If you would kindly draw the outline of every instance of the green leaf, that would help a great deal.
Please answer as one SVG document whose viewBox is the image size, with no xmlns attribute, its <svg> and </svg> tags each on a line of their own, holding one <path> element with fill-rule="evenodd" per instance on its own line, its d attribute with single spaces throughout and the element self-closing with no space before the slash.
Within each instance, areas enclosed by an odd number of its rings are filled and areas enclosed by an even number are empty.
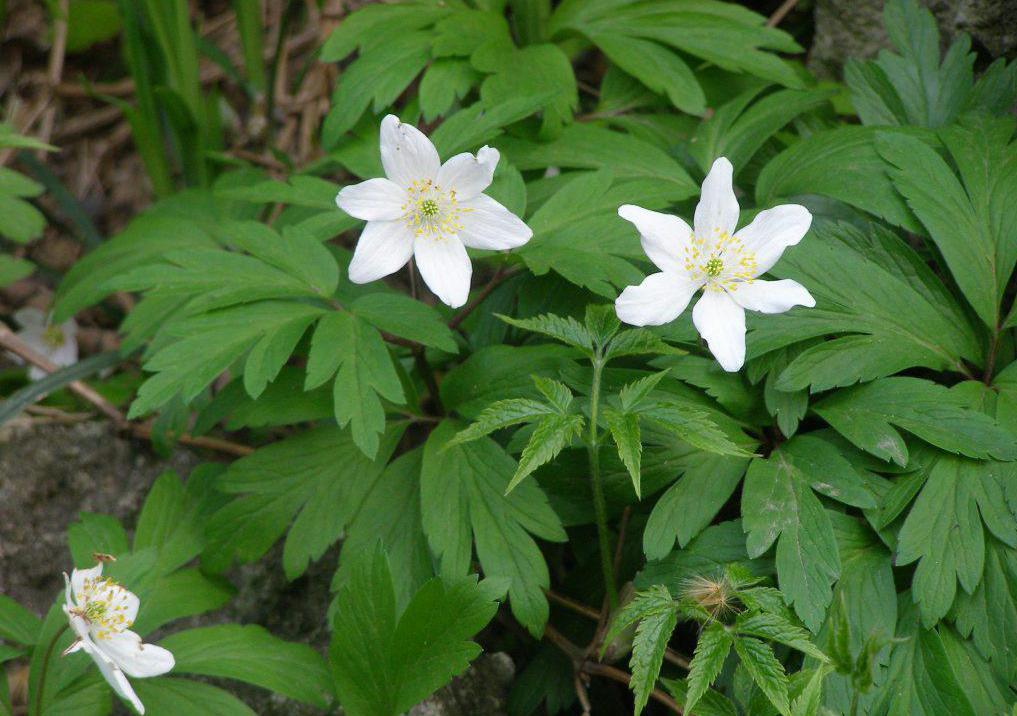
<svg viewBox="0 0 1017 716">
<path fill-rule="evenodd" d="M 35 270 L 35 266 L 32 262 L 3 254 L 0 258 L 0 289 L 31 275 Z"/>
<path fill-rule="evenodd" d="M 787 716 L 791 713 L 788 696 L 788 681 L 785 671 L 769 646 L 763 642 L 753 638 L 737 637 L 734 645 L 742 665 L 750 675 L 754 681 L 780 713 Z"/>
<path fill-rule="evenodd" d="M 756 205 L 771 206 L 779 203 L 782 198 L 811 194 L 830 197 L 875 215 L 910 231 L 919 231 L 919 225 L 900 196 L 895 192 L 884 161 L 876 149 L 877 128 L 844 126 L 812 134 L 797 141 L 766 164 L 759 176 L 755 189 Z"/>
<path fill-rule="evenodd" d="M 909 596 L 905 593 L 900 596 L 901 616 L 897 629 L 895 642 L 885 677 L 875 690 L 875 700 L 869 712 L 881 714 L 911 714 L 915 716 L 937 716 L 941 714 L 955 714 L 959 716 L 977 716 L 950 664 L 942 637 L 936 628 L 926 630 L 921 627 L 917 609 L 909 605 Z"/>
<path fill-rule="evenodd" d="M 68 366 L 60 369 L 9 394 L 0 404 L 0 425 L 20 414 L 26 407 L 35 403 L 44 397 L 66 386 L 73 381 L 91 377 L 101 371 L 109 369 L 119 364 L 122 360 L 120 353 L 115 350 L 90 356 Z"/>
<path fill-rule="evenodd" d="M 747 459 L 713 455 L 708 453 L 696 452 L 685 461 L 683 474 L 657 501 L 648 519 L 643 535 L 643 550 L 649 560 L 665 558 L 677 542 L 680 547 L 685 547 L 703 530 L 710 524 L 730 498 L 750 463 Z"/>
<path fill-rule="evenodd" d="M 636 496 L 641 497 L 640 478 L 640 465 L 642 450 L 641 436 L 639 424 L 639 415 L 632 413 L 620 413 L 609 409 L 604 411 L 604 418 L 618 451 L 619 456 L 631 476 Z"/>
<path fill-rule="evenodd" d="M 985 414 L 968 409 L 962 396 L 944 387 L 922 379 L 907 377 L 882 378 L 866 385 L 843 390 L 817 404 L 813 409 L 839 432 L 860 448 L 884 460 L 891 460 L 904 467 L 908 462 L 908 449 L 894 425 L 944 450 L 975 458 L 1017 459 L 1017 438 L 1004 430 Z"/>
<path fill-rule="evenodd" d="M 812 636 L 809 632 L 777 613 L 771 612 L 742 612 L 736 618 L 734 626 L 739 635 L 747 635 L 781 643 L 821 661 L 827 661 L 827 657 L 812 641 Z"/>
<path fill-rule="evenodd" d="M 505 491 L 518 466 L 497 443 L 487 438 L 444 449 L 457 427 L 447 420 L 432 432 L 426 444 L 421 475 L 421 500 L 424 530 L 432 550 L 440 563 L 442 576 L 459 576 L 468 573 L 474 539 L 478 559 L 486 577 L 504 577 L 511 580 L 508 591 L 513 615 L 535 636 L 541 635 L 548 616 L 548 605 L 542 590 L 550 586 L 546 562 L 531 534 L 552 541 L 565 541 L 565 533 L 542 491 L 534 481 L 524 482 L 506 496 Z"/>
<path fill-rule="evenodd" d="M 791 705 L 792 716 L 818 716 L 820 708 L 823 690 L 823 683 L 826 677 L 831 672 L 831 667 L 824 666 L 813 670 L 805 687 Z"/>
<path fill-rule="evenodd" d="M 71 524 L 67 531 L 67 539 L 75 568 L 90 568 L 95 566 L 94 553 L 108 554 L 116 557 L 129 552 L 127 536 L 123 527 L 117 519 L 108 515 L 80 512 L 78 521 Z"/>
<path fill-rule="evenodd" d="M 0 637 L 18 644 L 29 645 L 34 645 L 42 625 L 41 620 L 34 614 L 6 595 L 0 595 Z"/>
<path fill-rule="evenodd" d="M 619 400 L 624 412 L 629 412 L 637 409 L 640 405 L 653 391 L 662 380 L 670 372 L 665 370 L 626 384 L 622 388 L 619 392 Z"/>
<path fill-rule="evenodd" d="M 666 95 L 673 105 L 682 111 L 701 116 L 706 110 L 706 99 L 702 89 L 688 65 L 680 56 L 659 43 L 618 34 L 600 33 L 592 35 L 591 39 L 615 65 L 636 78 L 655 92 Z"/>
<path fill-rule="evenodd" d="M 568 415 L 554 414 L 539 418 L 520 457 L 517 469 L 505 490 L 506 494 L 510 492 L 523 480 L 541 466 L 551 461 L 581 433 L 586 420 L 580 415 Z"/>
<path fill-rule="evenodd" d="M 420 474 L 423 449 L 417 448 L 396 458 L 374 482 L 346 532 L 340 557 L 340 565 L 331 584 L 333 592 L 348 583 L 352 569 L 358 557 L 371 551 L 379 542 L 383 545 L 391 566 L 397 606 L 404 608 L 418 588 L 434 575 L 432 563 L 421 521 Z"/>
<path fill-rule="evenodd" d="M 431 122 L 449 112 L 456 100 L 464 98 L 475 85 L 479 83 L 481 76 L 466 59 L 448 58 L 436 59 L 429 65 L 421 78 L 419 96 L 425 122 Z"/>
<path fill-rule="evenodd" d="M 798 467 L 786 449 L 778 449 L 767 460 L 755 459 L 750 463 L 745 479 L 742 496 L 742 512 L 748 552 L 751 557 L 760 556 L 777 540 L 776 562 L 780 588 L 786 601 L 812 631 L 817 631 L 832 598 L 831 584 L 839 577 L 840 561 L 833 530 L 825 509 L 810 489 L 809 480 Z"/>
<path fill-rule="evenodd" d="M 999 539 L 1012 547 L 1017 546 L 1017 523 L 1012 512 L 1006 506 L 1003 486 L 1017 478 L 1017 467 L 1012 463 L 979 462 L 944 455 L 934 458 L 925 467 L 928 478 L 898 534 L 896 564 L 903 565 L 918 562 L 912 582 L 912 594 L 920 609 L 923 625 L 932 626 L 948 612 L 954 601 L 958 580 L 967 594 L 972 594 L 982 579 L 985 555 L 985 538 L 981 522 Z"/>
<path fill-rule="evenodd" d="M 550 337 L 581 350 L 588 356 L 592 356 L 593 350 L 593 338 L 589 330 L 575 319 L 569 316 L 562 317 L 550 314 L 544 314 L 533 318 L 521 319 L 498 315 L 499 318 L 510 325 L 529 331 L 539 333 Z"/>
<path fill-rule="evenodd" d="M 161 645 L 173 653 L 176 661 L 174 672 L 235 679 L 277 692 L 295 700 L 321 708 L 325 707 L 332 690 L 327 668 L 321 657 L 310 647 L 304 644 L 290 643 L 277 638 L 260 626 L 219 625 L 192 629 L 173 634 L 160 641 Z"/>
<path fill-rule="evenodd" d="M 533 376 L 533 380 L 536 388 L 548 401 L 555 411 L 559 414 L 563 415 L 567 414 L 574 398 L 570 389 L 562 382 L 541 376 Z"/>
<path fill-rule="evenodd" d="M 0 215 L 4 215 L 4 220 L 0 227 L 0 235 L 12 241 L 23 244 L 38 238 L 42 233 L 46 225 L 46 220 L 42 213 L 27 201 L 7 193 L 0 189 Z"/>
<path fill-rule="evenodd" d="M 740 94 L 732 100 L 719 107 L 710 119 L 698 126 L 691 149 L 702 171 L 707 172 L 715 159 L 722 156 L 728 158 L 737 171 L 746 166 L 765 142 L 796 117 L 824 105 L 835 92 L 828 89 L 806 90 L 779 90 L 753 102 L 760 92 L 760 88 L 752 88 Z"/>
<path fill-rule="evenodd" d="M 605 352 L 605 360 L 626 356 L 651 354 L 658 355 L 683 355 L 687 351 L 668 345 L 659 336 L 646 329 L 637 328 L 624 330 L 615 335 L 609 343 Z"/>
<path fill-rule="evenodd" d="M 466 669 L 470 661 L 481 652 L 481 647 L 470 639 L 489 622 L 498 608 L 485 583 L 478 584 L 475 577 L 460 577 L 448 580 L 433 579 L 424 584 L 401 613 L 397 608 L 391 573 L 384 552 L 376 549 L 362 554 L 350 570 L 349 582 L 339 591 L 330 655 L 337 693 L 345 711 L 352 716 L 395 716 L 404 712 Z"/>
<path fill-rule="evenodd" d="M 457 434 L 447 443 L 447 447 L 475 440 L 498 430 L 525 422 L 533 421 L 553 413 L 552 409 L 543 403 L 525 398 L 516 398 L 497 402 L 484 409 L 471 425 Z"/>
<path fill-rule="evenodd" d="M 262 556 L 281 535 L 290 528 L 283 551 L 283 566 L 288 578 L 292 579 L 303 573 L 309 562 L 320 558 L 351 520 L 381 474 L 403 431 L 404 425 L 393 425 L 387 431 L 375 461 L 366 458 L 355 443 L 350 432 L 331 427 L 318 427 L 262 448 L 251 455 L 234 462 L 216 484 L 220 491 L 241 495 L 213 515 L 208 526 L 209 546 L 205 556 L 224 568 L 235 555 L 244 561 L 252 561 Z"/>
<path fill-rule="evenodd" d="M 635 694 L 635 715 L 641 714 L 655 687 L 669 640 L 677 622 L 677 610 L 672 609 L 648 615 L 639 621 L 633 641 L 632 656 L 629 663 L 632 674 L 630 685 Z"/>
<path fill-rule="evenodd" d="M 401 405 L 405 400 L 405 395 L 388 350 L 379 332 L 359 317 L 343 311 L 333 311 L 322 317 L 313 335 L 308 360 L 306 389 L 315 388 L 336 374 L 333 390 L 336 420 L 340 427 L 350 426 L 354 441 L 369 458 L 377 454 L 380 434 L 385 430 L 385 415 L 381 398 Z"/>
<path fill-rule="evenodd" d="M 725 626 L 718 622 L 713 622 L 703 629 L 696 644 L 687 679 L 687 690 L 683 703 L 686 713 L 701 713 L 693 710 L 707 692 L 720 673 L 729 652 L 734 643 L 734 638 Z"/>
<path fill-rule="evenodd" d="M 1017 608 L 1017 555 L 1012 548 L 989 536 L 986 540 L 984 572 L 977 588 L 970 595 L 962 590 L 957 593 L 954 603 L 954 614 L 957 630 L 963 636 L 971 638 L 983 657 L 990 661 L 996 673 L 1004 677 L 1012 674 L 1017 666 Z"/>
<path fill-rule="evenodd" d="M 203 683 L 170 677 L 162 677 L 153 679 L 138 679 L 131 685 L 146 708 L 146 713 L 155 716 L 168 716 L 179 713 L 183 710 L 194 713 L 200 712 L 209 716 L 255 716 L 255 712 L 240 700 L 225 690 Z"/>
<path fill-rule="evenodd" d="M 335 183 L 310 175 L 295 174 L 287 177 L 285 181 L 269 179 L 250 184 L 231 186 L 219 186 L 215 188 L 215 196 L 224 198 L 261 204 L 280 203 L 297 206 L 334 210 L 336 197 L 341 187 Z"/>
<path fill-rule="evenodd" d="M 963 361 L 979 362 L 983 356 L 980 342 L 960 305 L 919 255 L 891 232 L 874 227 L 865 232 L 845 224 L 823 225 L 785 257 L 772 272 L 780 278 L 794 278 L 811 289 L 818 305 L 809 311 L 796 312 L 757 323 L 748 339 L 749 353 L 755 355 L 796 341 L 834 334 L 845 334 L 830 341 L 806 344 L 778 377 L 776 388 L 795 391 L 809 386 L 813 392 L 892 375 L 906 368 L 922 366 L 937 370 L 966 371 Z M 868 279 L 862 284 L 842 280 L 845 275 L 865 275 Z"/>
<path fill-rule="evenodd" d="M 424 345 L 434 347 L 452 353 L 459 352 L 453 334 L 439 314 L 433 308 L 402 294 L 383 292 L 374 292 L 362 296 L 352 303 L 350 307 L 353 313 L 381 330 Z"/>
<path fill-rule="evenodd" d="M 1013 120 L 1003 119 L 992 121 L 984 118 L 941 131 L 940 136 L 960 170 L 959 180 L 944 159 L 924 142 L 906 135 L 885 133 L 879 135 L 878 148 L 881 155 L 895 168 L 891 173 L 895 186 L 924 225 L 964 294 L 985 324 L 993 329 L 1000 320 L 1000 300 L 1017 260 L 1017 242 L 1005 227 L 1017 217 L 1017 211 L 1007 199 L 1017 191 L 1017 146 L 1010 143 L 1014 128 Z"/>
<path fill-rule="evenodd" d="M 708 413 L 687 403 L 663 402 L 639 410 L 639 415 L 648 421 L 672 434 L 696 448 L 715 454 L 747 457 L 751 454 L 732 442 L 727 435 L 712 419 Z"/>
</svg>

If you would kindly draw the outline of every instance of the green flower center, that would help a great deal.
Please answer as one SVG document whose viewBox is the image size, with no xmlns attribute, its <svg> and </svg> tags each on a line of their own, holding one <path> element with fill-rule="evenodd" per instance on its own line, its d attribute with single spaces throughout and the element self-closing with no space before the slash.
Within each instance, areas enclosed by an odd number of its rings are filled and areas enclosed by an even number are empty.
<svg viewBox="0 0 1017 716">
<path fill-rule="evenodd" d="M 46 344 L 52 348 L 60 348 L 64 343 L 64 336 L 60 326 L 46 326 L 43 335 L 43 339 Z"/>
<path fill-rule="evenodd" d="M 439 208 L 438 203 L 431 199 L 425 199 L 420 204 L 419 212 L 423 217 L 432 218 L 438 214 Z"/>
<path fill-rule="evenodd" d="M 707 275 L 712 278 L 716 278 L 721 274 L 724 265 L 722 259 L 715 257 L 713 257 L 706 262 L 704 266 L 704 270 Z"/>
<path fill-rule="evenodd" d="M 108 604 L 104 601 L 89 600 L 86 604 L 84 611 L 84 615 L 87 620 L 91 622 L 103 622 L 108 610 Z"/>
</svg>

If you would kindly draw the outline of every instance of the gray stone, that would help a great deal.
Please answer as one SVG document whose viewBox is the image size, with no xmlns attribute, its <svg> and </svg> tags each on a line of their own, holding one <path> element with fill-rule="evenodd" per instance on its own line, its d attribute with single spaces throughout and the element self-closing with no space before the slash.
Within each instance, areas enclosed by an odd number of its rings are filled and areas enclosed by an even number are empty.
<svg viewBox="0 0 1017 716">
<path fill-rule="evenodd" d="M 472 663 L 468 670 L 426 700 L 411 709 L 408 716 L 503 716 L 507 713 L 506 708 L 508 691 L 515 675 L 515 667 L 510 657 L 502 652 L 481 655 Z"/>
<path fill-rule="evenodd" d="M 843 66 L 849 58 L 868 59 L 877 55 L 879 50 L 891 47 L 882 20 L 883 0 L 817 0 L 814 14 L 815 34 L 808 60 L 809 67 L 820 77 L 837 78 L 841 76 Z M 993 57 L 1005 56 L 1012 58 L 1017 52 L 1017 0 L 919 0 L 936 15 L 944 48 L 961 32 L 966 32 Z"/>
</svg>

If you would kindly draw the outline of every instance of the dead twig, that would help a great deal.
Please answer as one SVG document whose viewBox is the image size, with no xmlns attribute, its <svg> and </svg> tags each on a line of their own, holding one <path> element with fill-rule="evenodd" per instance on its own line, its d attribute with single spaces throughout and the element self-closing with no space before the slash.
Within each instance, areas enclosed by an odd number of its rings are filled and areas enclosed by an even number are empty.
<svg viewBox="0 0 1017 716">
<path fill-rule="evenodd" d="M 151 440 L 153 433 L 150 425 L 132 423 L 111 403 L 85 383 L 78 380 L 69 383 L 68 388 L 112 421 L 116 427 L 137 437 Z M 60 370 L 58 366 L 28 345 L 4 324 L 0 323 L 0 347 L 10 352 L 46 372 L 50 373 Z M 238 456 L 248 455 L 255 451 L 251 447 L 216 438 L 183 434 L 177 440 L 184 445 L 206 448 Z"/>
<path fill-rule="evenodd" d="M 517 274 L 519 270 L 513 270 L 505 271 L 501 266 L 488 283 L 471 301 L 449 320 L 448 326 L 452 329 L 457 329 L 466 318 L 502 283 L 509 278 Z"/>
<path fill-rule="evenodd" d="M 767 27 L 776 27 L 786 16 L 798 4 L 799 0 L 785 0 L 774 12 L 769 18 L 766 24 Z"/>
</svg>

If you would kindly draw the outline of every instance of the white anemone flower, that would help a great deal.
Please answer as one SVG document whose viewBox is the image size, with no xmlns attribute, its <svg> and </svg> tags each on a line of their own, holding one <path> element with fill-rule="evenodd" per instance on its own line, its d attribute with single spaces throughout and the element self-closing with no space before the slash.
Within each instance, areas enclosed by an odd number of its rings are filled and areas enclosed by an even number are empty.
<svg viewBox="0 0 1017 716">
<path fill-rule="evenodd" d="M 721 366 L 729 373 L 741 369 L 745 358 L 745 309 L 774 315 L 798 306 L 814 307 L 816 301 L 805 287 L 790 279 L 767 281 L 758 278 L 773 267 L 787 247 L 796 245 L 808 231 L 813 217 L 803 205 L 782 205 L 760 212 L 750 224 L 735 232 L 740 210 L 732 186 L 732 164 L 723 156 L 715 161 L 704 182 L 694 218 L 694 230 L 678 217 L 628 205 L 621 206 L 617 213 L 637 227 L 644 251 L 661 272 L 648 275 L 640 285 L 627 287 L 616 300 L 616 313 L 623 322 L 639 326 L 671 323 L 685 310 L 696 291 L 703 288 L 703 294 L 692 311 L 694 325 Z"/>
<path fill-rule="evenodd" d="M 145 714 L 144 707 L 128 681 L 127 676 L 139 678 L 158 676 L 171 670 L 175 664 L 174 657 L 167 649 L 151 644 L 143 644 L 140 636 L 129 630 L 136 618 L 139 606 L 138 597 L 110 578 L 102 576 L 103 565 L 101 561 L 94 568 L 83 570 L 74 569 L 69 579 L 65 572 L 66 600 L 63 609 L 77 638 L 63 654 L 83 651 L 93 659 L 103 676 L 117 694 L 132 704 L 139 714 Z"/>
<path fill-rule="evenodd" d="M 533 235 L 528 226 L 501 204 L 482 193 L 490 184 L 500 156 L 496 149 L 485 146 L 476 154 L 464 153 L 452 157 L 442 164 L 434 145 L 422 132 L 391 114 L 381 122 L 380 151 L 386 178 L 377 178 L 342 188 L 336 199 L 338 206 L 350 215 L 367 221 L 349 268 L 349 279 L 355 283 L 367 283 L 391 274 L 403 267 L 413 257 L 425 284 L 445 303 L 454 308 L 466 303 L 470 288 L 472 266 L 465 248 L 496 250 L 516 248 L 526 243 Z"/>
<path fill-rule="evenodd" d="M 14 320 L 22 328 L 16 333 L 26 344 L 58 366 L 65 367 L 76 363 L 78 359 L 78 348 L 76 337 L 78 326 L 72 317 L 59 326 L 50 324 L 45 313 L 35 307 L 25 307 L 14 313 Z M 37 381 L 46 376 L 46 371 L 32 365 L 29 369 L 29 380 Z M 19 358 L 13 357 L 20 364 L 24 362 Z"/>
</svg>

